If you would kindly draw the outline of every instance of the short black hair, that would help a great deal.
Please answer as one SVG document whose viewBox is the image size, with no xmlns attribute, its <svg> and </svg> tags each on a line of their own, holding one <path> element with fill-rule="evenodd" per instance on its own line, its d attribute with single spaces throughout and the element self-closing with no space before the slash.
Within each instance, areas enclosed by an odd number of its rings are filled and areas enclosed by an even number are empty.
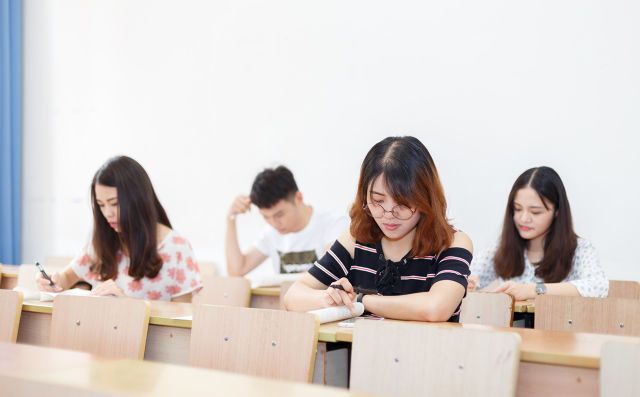
<svg viewBox="0 0 640 397">
<path fill-rule="evenodd" d="M 281 165 L 274 169 L 265 169 L 256 176 L 252 185 L 250 196 L 251 202 L 260 208 L 270 208 L 283 199 L 291 199 L 299 189 L 291 171 L 286 167 Z"/>
</svg>

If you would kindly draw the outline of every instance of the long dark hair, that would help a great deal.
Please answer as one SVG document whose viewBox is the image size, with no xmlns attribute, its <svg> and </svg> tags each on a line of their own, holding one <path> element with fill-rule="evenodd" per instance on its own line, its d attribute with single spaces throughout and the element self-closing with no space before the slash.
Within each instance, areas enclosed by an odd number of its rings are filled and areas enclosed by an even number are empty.
<svg viewBox="0 0 640 397">
<path fill-rule="evenodd" d="M 399 204 L 415 208 L 420 215 L 411 251 L 412 255 L 427 255 L 437 253 L 449 247 L 453 240 L 453 229 L 446 217 L 446 202 L 443 189 L 434 163 L 426 147 L 415 137 L 406 136 L 402 137 L 389 137 L 375 144 L 367 154 L 362 164 L 356 197 L 350 211 L 351 223 L 350 232 L 358 241 L 369 244 L 377 243 L 384 235 L 372 217 L 368 215 L 364 208 L 372 183 L 378 176 L 382 176 L 392 198 Z"/>
<path fill-rule="evenodd" d="M 117 156 L 108 160 L 94 175 L 91 185 L 91 195 L 94 223 L 92 242 L 97 261 L 91 266 L 91 271 L 99 274 L 102 280 L 114 278 L 117 274 L 117 252 L 124 248 L 128 253 L 130 260 L 129 275 L 136 280 L 146 277 L 156 277 L 163 263 L 157 251 L 157 222 L 171 228 L 171 224 L 156 195 L 148 175 L 141 165 L 131 158 L 124 156 Z M 119 206 L 118 233 L 109 224 L 103 215 L 97 203 L 95 191 L 96 184 L 117 188 L 117 198 Z"/>
<path fill-rule="evenodd" d="M 494 264 L 497 275 L 504 279 L 520 276 L 524 270 L 524 251 L 528 242 L 521 237 L 514 223 L 514 199 L 519 190 L 526 187 L 531 187 L 536 191 L 547 210 L 547 202 L 552 203 L 555 216 L 545 236 L 543 259 L 537 264 L 535 274 L 547 283 L 559 282 L 565 279 L 571 269 L 572 261 L 577 245 L 577 236 L 573 229 L 571 212 L 565 188 L 559 176 L 552 168 L 543 166 L 529 169 L 519 176 L 515 182 L 510 192 L 504 219 L 501 239 L 494 258 Z"/>
</svg>

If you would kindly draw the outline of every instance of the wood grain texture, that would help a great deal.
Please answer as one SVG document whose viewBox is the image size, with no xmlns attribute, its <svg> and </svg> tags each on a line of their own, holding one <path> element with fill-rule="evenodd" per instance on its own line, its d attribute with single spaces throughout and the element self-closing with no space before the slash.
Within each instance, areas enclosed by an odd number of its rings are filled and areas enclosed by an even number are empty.
<svg viewBox="0 0 640 397">
<path fill-rule="evenodd" d="M 221 277 L 210 275 L 203 275 L 203 288 L 193 299 L 193 303 L 198 304 L 224 305 L 228 306 L 247 307 L 249 306 L 251 291 L 250 281 L 242 277 Z"/>
<path fill-rule="evenodd" d="M 193 316 L 190 349 L 190 365 L 278 379 L 311 382 L 313 374 L 313 365 L 315 358 L 319 325 L 316 316 L 306 313 L 287 312 L 282 310 L 254 309 L 207 305 L 197 305 Z"/>
<path fill-rule="evenodd" d="M 83 351 L 109 357 L 140 359 L 144 356 L 149 320 L 150 306 L 147 301 L 129 298 L 123 298 L 57 295 L 54 300 L 50 334 L 50 346 Z"/>
<path fill-rule="evenodd" d="M 475 292 L 468 292 L 462 303 L 460 318 L 460 323 L 467 324 L 481 324 L 508 327 L 512 326 L 514 309 L 514 301 L 513 297 L 505 293 Z"/>
<path fill-rule="evenodd" d="M 13 265 L 8 265 L 4 264 L 4 265 L 0 264 L 0 289 L 6 289 L 10 290 L 14 288 L 17 284 L 18 277 L 18 273 L 21 266 Z"/>
<path fill-rule="evenodd" d="M 466 397 L 474 395 L 481 396 L 515 396 L 520 352 L 520 337 L 516 333 L 465 329 L 458 327 L 432 327 L 414 323 L 359 320 L 355 325 L 351 367 L 351 390 L 356 392 L 398 396 L 437 396 L 441 395 Z"/>
<path fill-rule="evenodd" d="M 36 373 L 28 371 L 21 373 L 7 373 L 0 370 L 0 383 L 2 387 L 0 394 L 10 396 L 32 397 L 53 396 L 77 397 L 118 396 L 152 396 L 156 397 L 197 396 L 246 396 L 273 397 L 290 396 L 321 397 L 358 396 L 345 389 L 332 388 L 295 382 L 280 381 L 198 368 L 135 360 L 107 360 L 71 367 L 65 367 Z"/>
<path fill-rule="evenodd" d="M 640 299 L 640 283 L 637 281 L 609 280 L 609 288 L 608 297 L 615 298 Z"/>
<path fill-rule="evenodd" d="M 601 361 L 600 384 L 600 393 L 601 397 L 635 396 L 640 396 L 640 342 L 616 342 L 607 342 L 603 347 Z"/>
<path fill-rule="evenodd" d="M 599 369 L 565 366 L 525 362 L 521 361 L 519 370 L 517 392 L 517 397 L 563 396 L 561 397 L 598 397 L 599 383 Z"/>
<path fill-rule="evenodd" d="M 617 298 L 596 298 L 565 296 L 541 295 L 536 298 L 536 308 L 535 329 L 553 330 L 635 336 L 640 336 L 640 300 Z"/>
<path fill-rule="evenodd" d="M 16 342 L 22 309 L 23 296 L 21 292 L 0 289 L 0 342 Z"/>
</svg>

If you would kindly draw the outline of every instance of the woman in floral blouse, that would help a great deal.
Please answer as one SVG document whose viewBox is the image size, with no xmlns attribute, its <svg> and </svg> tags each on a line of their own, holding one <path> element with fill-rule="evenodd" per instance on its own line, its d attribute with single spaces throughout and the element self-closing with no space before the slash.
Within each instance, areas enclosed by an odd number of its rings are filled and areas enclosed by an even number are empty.
<svg viewBox="0 0 640 397">
<path fill-rule="evenodd" d="M 51 275 L 55 289 L 40 274 L 36 280 L 39 290 L 59 292 L 82 280 L 92 284 L 92 294 L 100 296 L 108 295 L 123 296 L 154 300 L 190 301 L 193 293 L 199 291 L 202 286 L 202 280 L 192 248 L 187 240 L 174 231 L 164 209 L 158 200 L 148 175 L 139 163 L 127 156 L 118 156 L 108 160 L 96 173 L 91 184 L 91 194 L 94 223 L 92 240 L 64 270 Z"/>
</svg>

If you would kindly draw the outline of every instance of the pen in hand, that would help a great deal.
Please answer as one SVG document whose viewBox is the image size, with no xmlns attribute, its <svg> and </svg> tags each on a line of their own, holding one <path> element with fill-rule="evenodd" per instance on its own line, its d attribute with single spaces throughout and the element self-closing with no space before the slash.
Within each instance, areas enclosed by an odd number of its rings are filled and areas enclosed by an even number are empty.
<svg viewBox="0 0 640 397">
<path fill-rule="evenodd" d="M 57 289 L 57 288 L 51 279 L 45 271 L 43 267 L 39 262 L 35 262 L 35 265 L 39 270 L 45 279 L 48 280 L 50 285 L 54 291 Z"/>
<path fill-rule="evenodd" d="M 353 289 L 356 294 L 361 293 L 365 294 L 363 295 L 377 294 L 377 290 L 371 289 L 363 288 L 355 286 Z M 342 290 L 344 291 L 344 287 L 342 285 L 338 284 L 330 284 L 330 287 L 335 289 Z"/>
</svg>

